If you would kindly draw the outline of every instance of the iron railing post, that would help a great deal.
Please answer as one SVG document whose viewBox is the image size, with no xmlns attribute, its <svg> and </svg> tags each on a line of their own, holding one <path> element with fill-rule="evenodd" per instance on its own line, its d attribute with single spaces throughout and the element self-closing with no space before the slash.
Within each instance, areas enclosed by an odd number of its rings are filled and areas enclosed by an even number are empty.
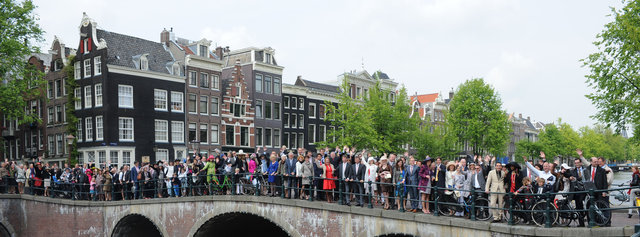
<svg viewBox="0 0 640 237">
<path fill-rule="evenodd" d="M 368 195 L 368 208 L 373 208 L 373 199 L 372 192 L 373 194 L 372 186 L 372 182 L 370 179 L 368 182 L 368 192 L 369 190 Z"/>
<path fill-rule="evenodd" d="M 595 207 L 594 209 L 595 202 L 594 197 L 595 199 L 594 190 L 589 190 L 589 203 L 586 204 L 589 205 L 588 215 L 589 219 L 588 225 L 590 229 L 591 228 L 594 226 L 595 226 L 595 219 L 594 221 L 595 215 Z"/>
<path fill-rule="evenodd" d="M 509 215 L 508 223 L 509 225 L 513 225 L 514 224 L 513 215 L 514 196 L 512 192 L 508 193 L 509 203 L 509 207 L 508 211 Z"/>
<path fill-rule="evenodd" d="M 312 174 L 309 178 L 310 182 L 309 180 L 309 192 L 308 197 L 309 195 L 308 199 L 309 201 L 313 201 L 314 189 L 315 185 L 314 184 L 314 178 Z"/>
<path fill-rule="evenodd" d="M 439 208 L 438 210 L 439 203 L 438 205 L 439 199 L 439 187 L 435 186 L 434 195 L 435 195 L 434 200 L 434 206 L 433 210 L 434 216 L 439 216 Z"/>
<path fill-rule="evenodd" d="M 343 201 L 343 197 L 342 190 L 343 182 L 342 178 L 339 178 L 338 181 L 339 185 L 338 189 L 339 203 L 341 205 L 345 204 L 344 203 Z"/>
<path fill-rule="evenodd" d="M 476 202 L 477 194 L 475 188 L 471 188 L 471 202 L 470 219 L 473 221 L 477 220 L 476 219 Z M 428 206 L 428 201 L 427 204 Z"/>
<path fill-rule="evenodd" d="M 551 202 L 551 196 L 549 193 L 545 193 L 546 204 L 545 217 L 546 215 L 545 224 L 545 228 L 550 228 L 552 224 L 551 220 L 551 216 L 550 207 L 552 205 Z"/>
<path fill-rule="evenodd" d="M 404 188 L 402 183 L 400 184 L 398 184 L 398 190 L 397 195 L 399 199 L 399 211 L 401 212 L 405 212 L 403 196 L 404 196 Z"/>
</svg>

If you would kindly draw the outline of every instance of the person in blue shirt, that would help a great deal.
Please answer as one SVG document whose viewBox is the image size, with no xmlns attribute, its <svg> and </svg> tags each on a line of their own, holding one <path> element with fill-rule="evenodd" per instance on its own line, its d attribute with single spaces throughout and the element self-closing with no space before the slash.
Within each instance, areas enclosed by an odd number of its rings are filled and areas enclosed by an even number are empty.
<svg viewBox="0 0 640 237">
<path fill-rule="evenodd" d="M 270 157 L 270 161 L 268 169 L 268 181 L 270 185 L 270 196 L 275 196 L 276 178 L 277 173 L 279 164 L 275 155 L 271 155 Z"/>
</svg>

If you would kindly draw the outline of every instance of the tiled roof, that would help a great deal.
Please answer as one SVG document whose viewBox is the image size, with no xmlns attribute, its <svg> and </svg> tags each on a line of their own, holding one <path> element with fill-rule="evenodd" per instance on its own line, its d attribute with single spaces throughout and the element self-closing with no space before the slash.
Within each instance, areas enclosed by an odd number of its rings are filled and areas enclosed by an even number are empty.
<svg viewBox="0 0 640 237">
<path fill-rule="evenodd" d="M 390 79 L 388 75 L 387 74 L 380 71 L 376 71 L 372 76 L 375 78 L 378 77 L 376 78 L 383 79 Z"/>
<path fill-rule="evenodd" d="M 109 64 L 133 68 L 138 68 L 137 63 L 134 63 L 134 58 L 138 58 L 144 54 L 149 54 L 147 55 L 149 70 L 151 71 L 170 74 L 170 73 L 166 66 L 168 62 L 173 62 L 174 60 L 170 53 L 165 49 L 164 44 L 122 34 L 97 29 L 97 35 L 98 39 L 104 39 L 107 44 L 108 55 L 107 62 Z"/>
<path fill-rule="evenodd" d="M 327 84 L 320 83 L 299 78 L 296 81 L 295 85 L 301 86 L 305 86 L 307 87 L 330 92 L 339 92 L 339 88 L 340 87 Z"/>
<path fill-rule="evenodd" d="M 433 93 L 431 94 L 425 94 L 421 95 L 413 96 L 410 97 L 411 101 L 415 101 L 417 96 L 418 103 L 430 103 L 435 102 L 439 95 L 438 93 Z"/>
</svg>

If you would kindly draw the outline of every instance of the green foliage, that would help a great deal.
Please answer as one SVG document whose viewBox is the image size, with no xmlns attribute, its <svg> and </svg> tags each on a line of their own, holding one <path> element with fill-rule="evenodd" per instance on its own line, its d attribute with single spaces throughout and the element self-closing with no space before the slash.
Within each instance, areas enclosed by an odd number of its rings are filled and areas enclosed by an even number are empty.
<svg viewBox="0 0 640 237">
<path fill-rule="evenodd" d="M 457 151 L 455 148 L 456 141 L 454 136 L 447 132 L 447 124 L 439 125 L 434 125 L 427 121 L 421 126 L 416 135 L 412 145 L 417 151 L 417 157 L 422 158 L 429 156 L 433 158 L 438 157 L 453 159 Z"/>
<path fill-rule="evenodd" d="M 0 85 L 0 111 L 10 119 L 18 119 L 21 124 L 35 122 L 39 122 L 38 115 L 24 110 L 29 100 L 38 99 L 42 98 L 43 92 L 37 88 L 42 88 L 45 84 L 43 77 L 43 73 L 33 66 L 27 65 L 26 61 L 32 52 L 38 52 L 39 50 L 33 43 L 41 41 L 43 32 L 36 22 L 38 20 L 33 11 L 35 7 L 32 2 L 28 0 L 20 3 L 12 0 L 0 0 L 0 81 L 6 82 Z"/>
<path fill-rule="evenodd" d="M 511 124 L 508 120 L 506 113 L 501 107 L 502 103 L 499 96 L 490 85 L 486 84 L 482 78 L 468 80 L 460 85 L 457 90 L 454 97 L 450 103 L 449 113 L 446 119 L 449 124 L 450 130 L 461 144 L 467 144 L 472 147 L 474 154 L 484 154 L 487 152 L 496 155 L 500 155 L 505 152 L 511 128 Z"/>
<path fill-rule="evenodd" d="M 75 115 L 75 103 L 78 99 L 75 95 L 75 90 L 78 86 L 74 79 L 74 68 L 75 56 L 70 56 L 67 61 L 69 62 L 63 69 L 67 76 L 67 80 L 65 80 L 65 88 L 67 92 L 67 102 L 65 111 L 66 115 L 67 123 L 67 134 L 72 134 L 75 138 L 70 148 L 71 165 L 75 165 L 78 161 L 79 153 L 77 149 L 77 139 L 78 141 L 77 127 L 78 119 Z"/>
<path fill-rule="evenodd" d="M 582 60 L 584 66 L 590 69 L 590 73 L 586 76 L 588 85 L 594 89 L 593 93 L 586 95 L 599 110 L 593 117 L 608 126 L 615 126 L 617 132 L 622 131 L 628 125 L 636 126 L 640 125 L 640 74 L 637 73 L 640 69 L 640 1 L 625 1 L 626 5 L 621 9 L 612 8 L 613 21 L 605 25 L 603 31 L 597 35 L 597 41 L 593 44 L 599 48 L 597 52 L 591 54 L 586 58 Z"/>
<path fill-rule="evenodd" d="M 525 156 L 530 158 L 533 157 L 537 157 L 543 149 L 542 144 L 539 142 L 534 142 L 527 140 L 521 140 L 515 144 L 516 146 L 515 160 L 518 162 L 523 162 L 523 161 L 522 157 Z"/>
<path fill-rule="evenodd" d="M 327 110 L 325 119 L 337 128 L 327 132 L 327 140 L 315 145 L 332 147 L 339 146 L 346 146 L 366 149 L 377 155 L 384 153 L 399 153 L 405 151 L 401 146 L 410 143 L 418 128 L 419 121 L 418 117 L 410 118 L 411 108 L 410 102 L 404 87 L 399 90 L 395 102 L 390 101 L 390 91 L 381 88 L 380 78 L 368 91 L 368 95 L 354 99 L 349 96 L 350 85 L 347 80 L 343 80 L 341 87 L 342 91 L 337 97 L 339 105 L 335 106 L 330 101 L 325 102 Z"/>
</svg>

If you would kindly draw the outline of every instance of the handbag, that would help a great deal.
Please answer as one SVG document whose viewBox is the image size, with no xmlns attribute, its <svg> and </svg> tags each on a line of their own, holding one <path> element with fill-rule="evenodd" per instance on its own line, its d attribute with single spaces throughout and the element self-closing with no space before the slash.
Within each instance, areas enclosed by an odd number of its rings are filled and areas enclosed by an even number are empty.
<svg viewBox="0 0 640 237">
<path fill-rule="evenodd" d="M 383 177 L 386 179 L 391 179 L 391 175 L 392 174 L 388 173 Z"/>
</svg>

